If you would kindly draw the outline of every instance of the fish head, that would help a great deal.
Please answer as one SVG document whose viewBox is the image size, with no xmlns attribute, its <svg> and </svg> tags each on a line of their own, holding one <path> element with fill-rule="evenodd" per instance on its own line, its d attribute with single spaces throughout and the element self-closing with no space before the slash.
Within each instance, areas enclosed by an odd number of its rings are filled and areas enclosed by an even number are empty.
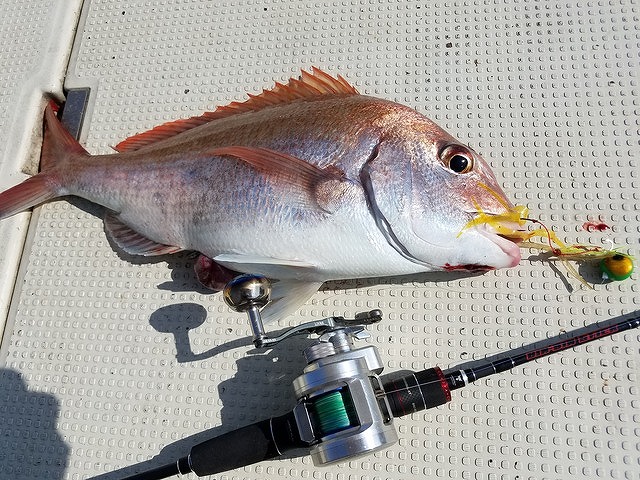
<svg viewBox="0 0 640 480">
<path fill-rule="evenodd" d="M 526 208 L 512 204 L 499 185 L 487 162 L 474 150 L 460 142 L 423 116 L 419 123 L 408 128 L 399 129 L 381 140 L 376 151 L 361 171 L 361 180 L 367 196 L 370 210 L 378 227 L 389 243 L 406 259 L 425 266 L 425 270 L 459 270 L 478 271 L 517 266 L 522 258 L 517 243 L 522 236 Z"/>
</svg>

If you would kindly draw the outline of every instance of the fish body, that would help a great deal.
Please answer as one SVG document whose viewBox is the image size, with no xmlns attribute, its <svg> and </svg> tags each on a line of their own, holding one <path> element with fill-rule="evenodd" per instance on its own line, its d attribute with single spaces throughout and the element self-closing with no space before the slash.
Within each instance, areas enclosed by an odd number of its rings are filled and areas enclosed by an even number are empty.
<svg viewBox="0 0 640 480">
<path fill-rule="evenodd" d="M 116 148 L 121 152 L 109 155 L 90 155 L 65 132 L 50 108 L 45 113 L 46 126 L 40 173 L 0 195 L 0 219 L 58 196 L 72 195 L 84 198 L 106 207 L 105 227 L 117 246 L 130 254 L 159 255 L 185 250 L 198 250 L 206 261 L 195 265 L 200 278 L 210 285 L 220 285 L 220 271 L 262 274 L 276 281 L 274 300 L 265 316 L 271 319 L 289 313 L 328 280 L 396 275 L 441 270 L 481 270 L 516 266 L 520 259 L 519 247 L 504 233 L 519 227 L 508 222 L 496 229 L 486 222 L 466 228 L 477 216 L 513 212 L 515 208 L 504 195 L 488 165 L 479 155 L 413 109 L 389 101 L 360 94 L 341 77 L 334 78 L 316 69 L 243 103 L 235 103 L 202 116 L 166 124 L 122 142 Z"/>
</svg>

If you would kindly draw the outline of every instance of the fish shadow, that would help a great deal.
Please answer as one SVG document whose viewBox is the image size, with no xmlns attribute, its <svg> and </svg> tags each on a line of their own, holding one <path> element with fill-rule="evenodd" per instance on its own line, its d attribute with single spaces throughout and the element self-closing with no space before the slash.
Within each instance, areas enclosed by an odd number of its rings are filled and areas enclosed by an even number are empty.
<svg viewBox="0 0 640 480">
<path fill-rule="evenodd" d="M 69 196 L 59 199 L 65 201 L 82 211 L 103 221 L 103 229 L 107 241 L 110 247 L 122 261 L 136 265 L 140 265 L 158 263 L 171 257 L 171 255 L 155 256 L 129 255 L 118 247 L 110 236 L 106 231 L 104 224 L 104 220 L 105 214 L 108 210 L 104 207 L 100 205 L 79 197 Z"/>
<path fill-rule="evenodd" d="M 103 229 L 107 241 L 110 247 L 120 260 L 133 265 L 145 265 L 161 263 L 166 263 L 171 272 L 171 281 L 164 282 L 158 285 L 158 289 L 176 293 L 183 292 L 192 292 L 202 294 L 211 294 L 218 293 L 202 285 L 198 280 L 194 271 L 194 264 L 200 253 L 193 251 L 184 251 L 172 254 L 154 256 L 132 255 L 124 251 L 117 245 L 106 231 L 103 223 Z M 63 199 L 81 211 L 98 218 L 103 219 L 107 209 L 99 205 L 78 197 L 64 197 Z"/>
<path fill-rule="evenodd" d="M 233 377 L 223 381 L 218 386 L 218 395 L 222 406 L 220 424 L 208 429 L 188 436 L 163 447 L 158 454 L 146 461 L 93 477 L 89 480 L 117 480 L 166 465 L 173 464 L 179 459 L 188 455 L 192 447 L 200 443 L 228 432 L 269 418 L 290 412 L 296 404 L 292 383 L 295 378 L 303 373 L 305 362 L 301 352 L 310 343 L 308 339 L 301 337 L 294 337 L 279 345 L 277 349 L 261 353 L 254 352 L 238 359 L 236 363 L 236 372 Z M 289 458 L 294 458 L 308 455 L 308 451 L 302 449 L 289 452 L 283 456 L 265 461 L 271 462 Z M 274 363 L 278 363 L 278 368 L 274 368 Z"/>
<path fill-rule="evenodd" d="M 374 277 L 327 281 L 321 286 L 320 291 L 332 291 L 362 289 L 371 288 L 382 285 L 401 285 L 414 284 L 443 283 L 481 276 L 487 272 L 480 271 L 475 272 L 469 271 L 457 271 L 453 272 L 441 271 L 436 272 L 428 272 L 413 274 L 382 277 Z"/>
<path fill-rule="evenodd" d="M 201 294 L 209 294 L 213 295 L 221 292 L 207 288 L 198 281 L 194 268 L 194 264 L 200 254 L 194 251 L 185 251 L 174 254 L 162 256 L 157 258 L 167 263 L 168 268 L 171 270 L 171 280 L 157 285 L 157 289 L 169 291 L 176 293 L 185 292 L 189 292 Z"/>
<path fill-rule="evenodd" d="M 247 337 L 232 339 L 203 352 L 195 352 L 188 333 L 204 325 L 208 317 L 208 313 L 205 307 L 198 303 L 188 302 L 165 305 L 154 311 L 149 318 L 150 325 L 158 332 L 172 335 L 176 348 L 176 360 L 180 363 L 186 363 L 208 359 L 232 350 L 252 346 L 252 337 Z M 373 287 L 377 285 L 394 285 L 412 283 L 441 282 L 472 276 L 467 272 L 462 273 L 452 272 L 437 272 L 426 274 L 333 281 L 327 282 L 320 287 L 320 291 L 340 291 Z M 190 290 L 188 279 L 188 275 L 193 274 L 192 265 L 188 260 L 186 264 L 177 259 L 173 264 L 173 277 L 181 279 L 172 281 L 170 285 L 166 283 L 158 287 L 173 290 L 174 285 L 179 284 L 181 289 Z M 286 327 L 278 330 L 267 328 L 267 334 L 271 337 L 277 337 L 291 327 Z M 231 336 L 235 334 L 233 330 L 230 326 L 225 332 Z M 216 293 L 203 287 L 203 293 Z"/>
<path fill-rule="evenodd" d="M 319 290 L 324 292 L 370 288 L 380 285 L 394 285 L 419 284 L 454 281 L 481 275 L 486 272 L 429 272 L 425 273 L 399 276 L 360 278 L 341 280 L 331 280 L 323 283 Z M 195 292 L 203 294 L 217 294 L 221 292 L 208 289 L 199 282 L 194 271 L 194 264 L 200 253 L 191 251 L 156 258 L 163 259 L 168 265 L 171 270 L 171 281 L 157 285 L 159 289 L 175 292 Z M 120 257 L 128 261 L 135 262 L 138 257 L 118 254 Z"/>
<path fill-rule="evenodd" d="M 31 391 L 19 372 L 10 369 L 0 368 L 0 447 L 0 477 L 10 479 L 21 480 L 43 478 L 54 480 L 63 478 L 68 464 L 71 450 L 57 430 L 56 425 L 60 418 L 60 404 L 54 395 Z"/>
<path fill-rule="evenodd" d="M 604 329 L 608 328 L 620 322 L 627 321 L 637 320 L 638 316 L 638 311 L 625 314 L 604 320 L 591 323 L 579 328 L 568 331 L 562 329 L 559 335 L 549 337 L 542 340 L 524 345 L 510 350 L 484 356 L 484 357 L 468 361 L 442 370 L 445 375 L 461 370 L 470 369 L 486 366 L 493 362 L 497 362 L 528 353 L 540 351 L 540 354 L 533 355 L 532 359 L 526 362 L 517 365 L 513 368 L 518 368 L 525 363 L 528 363 L 536 359 L 562 351 L 557 348 L 558 344 L 574 340 L 571 347 L 564 350 L 569 351 L 586 343 L 597 338 L 604 338 L 609 335 L 592 336 L 587 340 L 578 338 L 588 333 L 593 333 L 595 328 Z M 395 380 L 397 371 L 395 373 L 382 377 L 386 380 L 388 376 L 392 376 Z"/>
</svg>

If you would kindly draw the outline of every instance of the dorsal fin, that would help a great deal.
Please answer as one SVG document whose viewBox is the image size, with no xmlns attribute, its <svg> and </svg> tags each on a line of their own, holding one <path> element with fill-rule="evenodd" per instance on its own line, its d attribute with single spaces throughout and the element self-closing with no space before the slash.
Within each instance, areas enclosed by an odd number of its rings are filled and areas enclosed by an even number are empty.
<svg viewBox="0 0 640 480">
<path fill-rule="evenodd" d="M 358 91 L 339 75 L 335 78 L 313 66 L 311 74 L 303 70 L 300 79 L 291 78 L 286 85 L 276 82 L 274 88 L 267 90 L 258 95 L 249 95 L 249 99 L 243 102 L 233 102 L 226 106 L 218 107 L 214 112 L 207 112 L 200 116 L 169 122 L 156 127 L 146 132 L 132 136 L 116 145 L 115 149 L 120 152 L 133 151 L 156 142 L 173 136 L 211 121 L 241 113 L 260 110 L 271 106 L 288 103 L 297 100 L 312 100 L 322 96 L 345 95 L 357 95 Z"/>
</svg>

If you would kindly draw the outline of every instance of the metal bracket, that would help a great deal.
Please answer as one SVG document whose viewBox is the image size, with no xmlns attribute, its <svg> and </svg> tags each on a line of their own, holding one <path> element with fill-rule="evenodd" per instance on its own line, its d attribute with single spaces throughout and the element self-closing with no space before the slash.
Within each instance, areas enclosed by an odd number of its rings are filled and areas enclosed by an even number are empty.
<svg viewBox="0 0 640 480">
<path fill-rule="evenodd" d="M 70 134 L 76 139 L 79 139 L 82 126 L 84 121 L 90 93 L 90 88 L 78 88 L 66 91 L 66 100 L 63 107 L 61 121 Z"/>
<path fill-rule="evenodd" d="M 305 323 L 291 328 L 276 337 L 271 337 L 265 336 L 261 338 L 255 338 L 254 343 L 257 348 L 269 348 L 282 341 L 293 336 L 316 334 L 321 336 L 331 330 L 337 328 L 355 328 L 376 323 L 382 320 L 382 311 L 377 309 L 366 312 L 362 312 L 355 315 L 354 319 L 346 319 L 343 317 L 330 317 Z"/>
</svg>

